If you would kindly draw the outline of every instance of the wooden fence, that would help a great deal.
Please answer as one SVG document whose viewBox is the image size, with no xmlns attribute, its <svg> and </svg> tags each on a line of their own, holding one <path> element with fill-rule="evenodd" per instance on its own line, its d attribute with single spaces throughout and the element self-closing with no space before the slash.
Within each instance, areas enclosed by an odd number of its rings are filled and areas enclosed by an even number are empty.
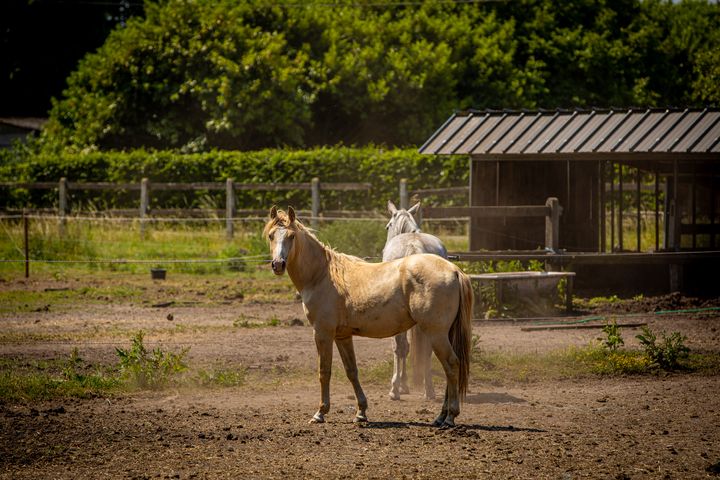
<svg viewBox="0 0 720 480">
<path fill-rule="evenodd" d="M 235 197 L 235 191 L 281 191 L 298 190 L 311 191 L 311 223 L 316 226 L 321 210 L 321 191 L 369 191 L 373 186 L 369 183 L 348 183 L 334 182 L 322 183 L 319 178 L 313 178 L 311 182 L 278 184 L 274 183 L 238 183 L 229 177 L 225 182 L 200 182 L 184 183 L 162 182 L 150 182 L 147 178 L 143 178 L 140 183 L 82 182 L 71 182 L 63 177 L 57 182 L 0 182 L 0 186 L 5 187 L 33 189 L 58 189 L 58 212 L 62 232 L 69 209 L 68 192 L 72 190 L 82 190 L 139 191 L 139 212 L 141 232 L 145 230 L 145 221 L 150 212 L 149 208 L 151 191 L 189 191 L 206 190 L 225 191 L 226 201 L 226 206 L 224 210 L 226 221 L 226 235 L 229 240 L 234 236 L 234 228 L 233 219 L 237 212 Z"/>
</svg>

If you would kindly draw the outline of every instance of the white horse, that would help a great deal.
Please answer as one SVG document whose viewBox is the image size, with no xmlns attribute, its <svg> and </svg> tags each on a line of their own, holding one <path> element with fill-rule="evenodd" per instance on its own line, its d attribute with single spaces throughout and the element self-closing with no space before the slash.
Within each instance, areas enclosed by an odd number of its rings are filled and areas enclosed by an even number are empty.
<svg viewBox="0 0 720 480">
<path fill-rule="evenodd" d="M 388 200 L 388 211 L 392 215 L 387 225 L 387 238 L 382 257 L 384 262 L 401 258 L 410 255 L 422 253 L 436 254 L 447 260 L 447 251 L 441 240 L 430 234 L 422 233 L 413 216 L 419 210 L 420 202 L 407 210 L 398 208 Z M 393 337 L 392 345 L 393 349 L 394 367 L 389 395 L 392 400 L 399 400 L 401 393 L 409 393 L 407 381 L 407 367 L 406 362 L 408 354 L 411 349 L 407 337 L 409 332 L 412 344 L 414 383 L 419 385 L 424 383 L 426 399 L 435 399 L 435 394 L 432 381 L 431 362 L 432 351 L 428 341 L 417 329 L 413 328 L 407 332 L 403 332 Z"/>
<path fill-rule="evenodd" d="M 471 329 L 472 290 L 469 277 L 452 263 L 435 255 L 421 254 L 402 258 L 391 262 L 369 263 L 358 258 L 338 253 L 324 245 L 296 219 L 294 210 L 290 207 L 287 214 L 273 207 L 263 233 L 269 244 L 272 256 L 271 268 L 276 275 L 287 273 L 301 296 L 305 313 L 314 331 L 314 337 L 319 357 L 319 375 L 321 387 L 321 406 L 310 423 L 323 423 L 330 407 L 330 381 L 334 341 L 341 356 L 347 376 L 354 388 L 358 406 L 355 421 L 366 422 L 367 399 L 360 385 L 352 339 L 354 335 L 376 338 L 388 338 L 415 326 L 427 337 L 446 374 L 447 384 L 442 410 L 433 423 L 438 426 L 453 426 L 468 385 Z"/>
</svg>

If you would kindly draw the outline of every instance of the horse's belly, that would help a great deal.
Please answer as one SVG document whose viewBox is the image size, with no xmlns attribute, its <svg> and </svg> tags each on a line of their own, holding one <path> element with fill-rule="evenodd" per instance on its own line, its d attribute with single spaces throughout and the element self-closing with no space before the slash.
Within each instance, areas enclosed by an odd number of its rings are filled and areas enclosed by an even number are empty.
<svg viewBox="0 0 720 480">
<path fill-rule="evenodd" d="M 350 315 L 348 319 L 348 327 L 350 327 L 353 335 L 374 338 L 385 338 L 390 337 L 407 330 L 413 326 L 414 322 L 406 312 L 393 312 L 369 311 L 359 315 Z"/>
</svg>

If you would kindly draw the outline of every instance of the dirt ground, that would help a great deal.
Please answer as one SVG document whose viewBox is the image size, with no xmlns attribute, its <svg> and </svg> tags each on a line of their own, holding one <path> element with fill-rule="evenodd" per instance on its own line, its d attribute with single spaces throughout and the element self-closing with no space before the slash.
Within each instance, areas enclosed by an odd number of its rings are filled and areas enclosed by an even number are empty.
<svg viewBox="0 0 720 480">
<path fill-rule="evenodd" d="M 257 301 L 248 296 L 223 302 L 177 302 L 161 307 L 146 298 L 0 312 L 4 342 L 0 343 L 0 357 L 20 361 L 65 357 L 76 347 L 87 362 L 113 363 L 117 346 L 128 344 L 129 332 L 146 329 L 148 342 L 170 350 L 189 345 L 189 363 L 194 366 L 246 366 L 255 380 L 272 371 L 274 380 L 251 382 L 239 387 L 192 389 L 186 388 L 118 395 L 107 398 L 71 399 L 37 402 L 0 402 L 0 478 L 562 478 L 707 478 L 720 476 L 720 376 L 675 373 L 663 375 L 578 379 L 523 383 L 509 381 L 490 384 L 473 379 L 455 429 L 439 430 L 429 425 L 441 405 L 423 399 L 417 389 L 397 402 L 387 398 L 388 385 L 370 382 L 364 385 L 370 404 L 368 425 L 352 424 L 356 402 L 336 355 L 331 394 L 332 408 L 325 425 L 307 424 L 319 401 L 319 385 L 312 372 L 317 358 L 309 325 L 289 326 L 296 319 L 303 319 L 301 305 L 289 295 L 285 301 Z M 713 306 L 717 303 L 666 297 L 607 306 L 582 313 L 613 315 L 619 323 L 646 323 L 655 330 L 681 331 L 694 351 L 720 352 L 720 311 L 655 315 L 650 311 Z M 599 336 L 599 329 L 523 330 L 545 322 L 477 322 L 473 325 L 482 349 L 489 352 L 541 353 L 587 343 Z M 355 343 L 360 368 L 368 368 L 391 359 L 390 340 L 357 339 Z M 0 290 L 23 289 L 35 291 L 77 288 L 73 282 L 2 282 Z M 280 327 L 246 328 L 237 325 L 239 319 L 250 322 L 280 321 Z M 634 346 L 637 329 L 625 331 L 626 346 Z M 435 388 L 440 390 L 445 380 L 438 374 Z"/>
</svg>

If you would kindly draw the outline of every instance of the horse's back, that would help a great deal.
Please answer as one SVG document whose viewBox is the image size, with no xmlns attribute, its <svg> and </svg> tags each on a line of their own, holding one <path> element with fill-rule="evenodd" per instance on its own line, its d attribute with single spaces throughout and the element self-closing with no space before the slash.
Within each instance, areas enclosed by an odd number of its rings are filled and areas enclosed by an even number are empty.
<svg viewBox="0 0 720 480">
<path fill-rule="evenodd" d="M 427 315 L 432 316 L 441 315 L 445 312 L 456 312 L 458 307 L 460 283 L 460 277 L 465 274 L 455 265 L 435 254 L 419 254 L 405 257 L 399 261 L 402 274 L 403 289 L 406 293 L 411 314 L 414 318 L 418 313 L 423 312 L 423 316 Z"/>
<path fill-rule="evenodd" d="M 399 234 L 388 241 L 383 250 L 383 261 L 390 261 L 412 255 L 424 253 L 437 255 L 443 258 L 447 259 L 447 251 L 441 241 L 436 237 L 432 235 L 420 232 Z"/>
</svg>

